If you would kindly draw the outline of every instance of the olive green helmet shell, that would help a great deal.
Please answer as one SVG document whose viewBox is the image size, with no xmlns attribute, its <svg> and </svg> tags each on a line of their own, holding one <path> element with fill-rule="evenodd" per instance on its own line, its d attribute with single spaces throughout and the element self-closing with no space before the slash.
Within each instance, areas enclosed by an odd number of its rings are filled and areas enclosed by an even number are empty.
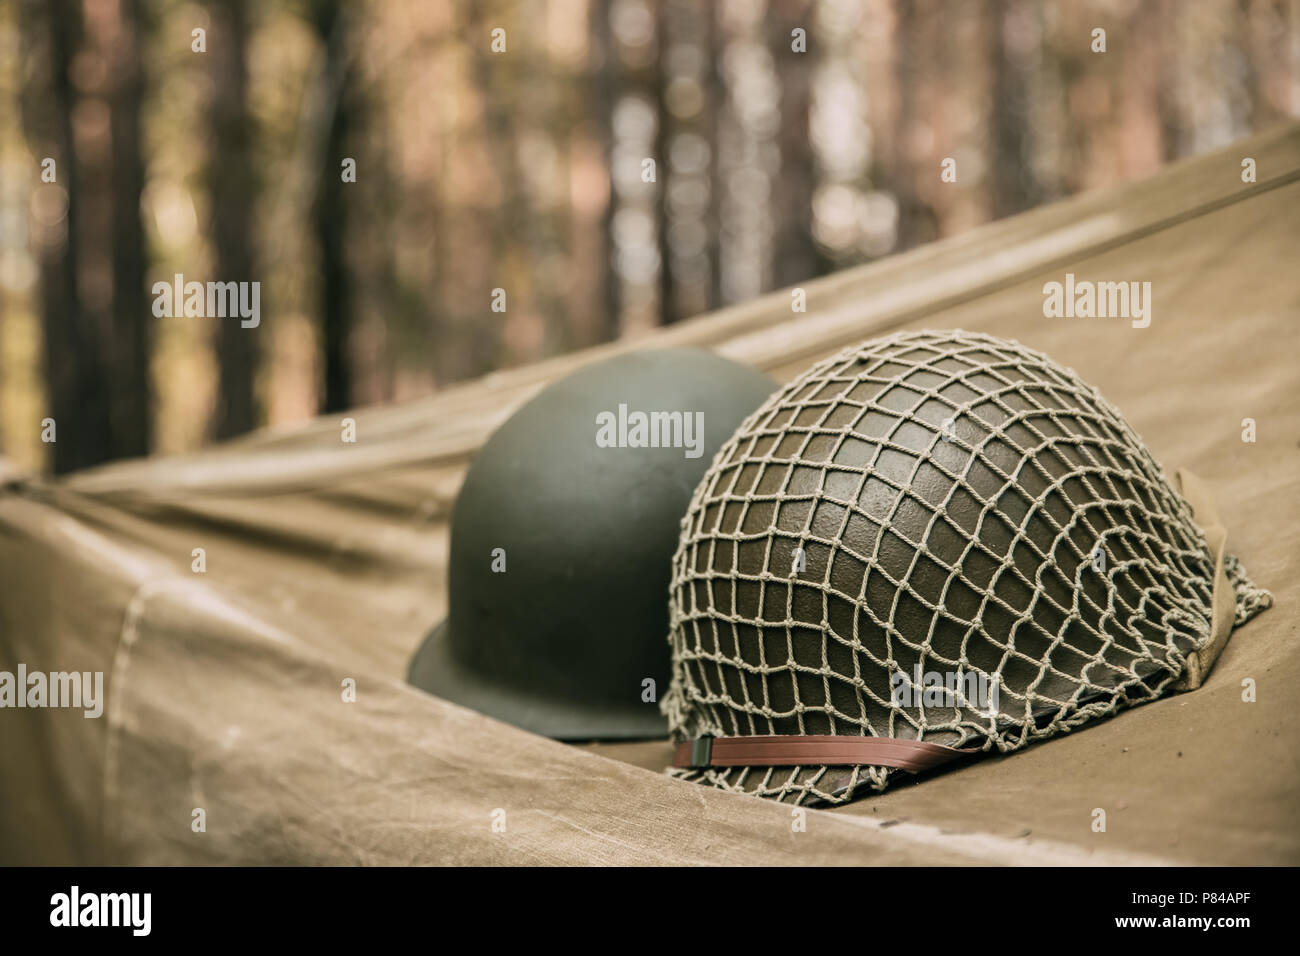
<svg viewBox="0 0 1300 956">
<path fill-rule="evenodd" d="M 558 739 L 642 739 L 667 736 L 667 725 L 656 704 L 669 679 L 668 589 L 682 515 L 717 450 L 777 386 L 767 375 L 701 349 L 631 352 L 589 365 L 544 389 L 506 421 L 481 448 L 468 471 L 452 514 L 449 568 L 450 604 L 447 620 L 432 630 L 410 664 L 409 681 L 422 689 L 526 729 Z M 664 439 L 680 439 L 677 447 L 601 447 L 596 437 L 611 438 L 622 405 L 627 413 L 679 412 L 680 426 L 665 427 Z M 642 437 L 627 428 L 628 445 Z M 645 694 L 647 678 L 654 681 L 654 695 Z"/>
</svg>

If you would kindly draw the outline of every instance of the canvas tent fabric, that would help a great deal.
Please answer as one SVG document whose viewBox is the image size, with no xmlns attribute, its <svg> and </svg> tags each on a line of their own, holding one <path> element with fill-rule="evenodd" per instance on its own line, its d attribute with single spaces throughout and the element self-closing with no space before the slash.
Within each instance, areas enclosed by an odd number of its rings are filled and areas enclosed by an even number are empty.
<svg viewBox="0 0 1300 956">
<path fill-rule="evenodd" d="M 104 671 L 107 703 L 99 720 L 58 709 L 0 710 L 0 863 L 608 864 L 1300 863 L 1300 772 L 1289 724 L 1300 702 L 1297 565 L 1300 560 L 1300 380 L 1295 361 L 1300 304 L 1300 126 L 1290 125 L 1171 168 L 1146 181 L 1065 201 L 807 285 L 807 313 L 791 313 L 789 289 L 638 339 L 499 373 L 416 403 L 355 411 L 357 443 L 340 442 L 340 415 L 287 431 L 269 430 L 189 456 L 118 463 L 57 481 L 0 466 L 0 669 Z M 700 344 L 786 380 L 849 343 L 903 328 L 962 328 L 1015 339 L 1073 368 L 1121 410 L 1167 471 L 1188 467 L 1213 491 L 1230 546 L 1277 605 L 1235 632 L 1204 685 L 1009 756 L 987 758 L 833 810 L 801 810 L 668 778 L 667 742 L 576 747 L 534 736 L 406 686 L 405 665 L 429 627 L 446 613 L 447 517 L 468 461 L 489 432 L 542 385 L 577 366 L 621 349 Z M 1081 279 L 1152 282 L 1152 323 L 1044 317 L 1042 285 L 1070 273 Z M 1255 159 L 1259 182 L 1241 182 L 1242 158 Z M 207 573 L 192 572 L 194 548 L 203 548 Z M 1096 808 L 1108 813 L 1105 833 L 1093 830 Z M 1245 418 L 1255 421 L 1256 440 L 1242 441 Z M 356 702 L 342 700 L 347 680 L 355 681 Z"/>
</svg>

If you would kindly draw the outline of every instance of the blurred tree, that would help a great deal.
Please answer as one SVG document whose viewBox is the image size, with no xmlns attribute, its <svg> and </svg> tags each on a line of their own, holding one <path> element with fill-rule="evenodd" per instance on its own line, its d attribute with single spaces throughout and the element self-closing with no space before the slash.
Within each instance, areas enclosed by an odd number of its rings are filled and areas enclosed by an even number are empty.
<svg viewBox="0 0 1300 956">
<path fill-rule="evenodd" d="M 914 147 L 918 137 L 917 125 L 926 117 L 918 107 L 920 82 L 926 71 L 924 11 L 908 1 L 895 6 L 895 33 L 893 40 L 895 73 L 894 80 L 897 97 L 893 129 L 888 131 L 890 156 L 887 162 L 889 170 L 882 184 L 893 196 L 897 203 L 898 217 L 896 249 L 904 251 L 938 234 L 932 211 L 926 205 L 918 192 L 915 179 L 920 175 L 930 174 L 931 170 L 921 171 Z"/>
<path fill-rule="evenodd" d="M 7 452 L 66 471 L 162 445 L 169 451 L 358 404 L 410 399 L 490 370 L 617 338 L 924 243 L 1065 195 L 1146 175 L 1163 162 L 1202 152 L 1300 113 L 1298 0 L 905 2 L 901 0 L 562 0 L 431 3 L 330 0 L 200 0 L 209 17 L 206 54 L 191 54 L 187 34 L 204 12 L 177 0 L 21 0 L 0 9 L 0 294 L 12 317 L 0 339 Z M 146 277 L 184 272 L 193 280 L 257 281 L 260 271 L 276 277 L 262 298 L 265 333 L 230 319 L 154 323 Z M 33 424 L 47 413 L 57 420 L 58 444 L 43 447 Z M 35 169 L 46 156 L 58 161 L 57 181 L 42 183 Z M 939 163 L 951 156 L 960 165 L 956 182 L 942 182 Z M 341 181 L 343 157 L 357 160 L 357 182 Z M 806 29 L 807 53 L 790 49 L 793 30 Z M 1095 29 L 1107 30 L 1106 52 L 1091 49 Z M 194 129 L 207 129 L 206 149 L 191 149 Z"/>
<path fill-rule="evenodd" d="M 473 6 L 473 14 L 462 21 L 462 40 L 467 52 L 481 112 L 481 122 L 492 192 L 500 198 L 495 213 L 485 225 L 489 235 L 489 260 L 480 263 L 479 294 L 448 297 L 457 331 L 449 349 L 440 349 L 435 356 L 441 382 L 461 380 L 497 367 L 498 347 L 504 322 L 500 314 L 489 311 L 489 290 L 500 288 L 506 292 L 506 310 L 523 308 L 527 298 L 520 287 L 525 280 L 515 267 L 514 242 L 517 232 L 525 227 L 526 208 L 520 190 L 518 125 L 512 105 L 527 79 L 522 75 L 527 49 L 522 30 L 507 30 L 503 23 L 515 24 L 497 4 L 485 2 Z M 493 51 L 493 30 L 505 29 L 506 53 Z"/>
<path fill-rule="evenodd" d="M 252 126 L 248 110 L 248 77 L 247 50 L 249 27 L 245 0 L 207 0 L 212 23 L 206 44 L 211 73 L 211 100 L 209 106 L 209 163 L 206 179 L 210 200 L 212 240 L 214 245 L 216 277 L 223 281 L 257 281 L 254 256 L 253 211 L 258 194 L 252 161 Z M 240 321 L 218 320 L 216 333 L 219 380 L 214 428 L 217 439 L 232 437 L 252 429 L 259 423 L 254 393 L 261 327 L 244 328 Z"/>
<path fill-rule="evenodd" d="M 146 250 L 140 203 L 145 181 L 145 165 L 141 148 L 142 105 L 145 88 L 145 54 L 150 26 L 142 0 L 122 0 L 117 9 L 116 22 L 97 21 L 98 42 L 111 79 L 109 87 L 111 155 L 111 176 L 105 179 L 111 194 L 111 254 L 112 270 L 111 329 L 112 457 L 131 457 L 147 454 L 150 446 L 152 312 L 146 292 Z"/>
<path fill-rule="evenodd" d="M 655 20 L 654 34 L 659 45 L 659 55 L 654 57 L 647 93 L 653 103 L 657 119 L 653 141 L 653 158 L 656 165 L 654 212 L 655 233 L 658 245 L 657 253 L 659 261 L 658 278 L 659 324 L 668 325 L 684 317 L 678 309 L 677 276 L 674 269 L 671 228 L 671 190 L 674 179 L 671 151 L 674 144 L 674 114 L 671 85 L 675 79 L 671 65 L 667 63 L 673 33 L 680 13 L 669 0 L 657 3 L 652 12 Z"/>
<path fill-rule="evenodd" d="M 611 0 L 592 0 L 588 17 L 589 30 L 588 89 L 595 119 L 594 128 L 598 137 L 604 169 L 611 170 L 614 145 L 613 117 L 619 67 L 610 20 Z M 617 338 L 621 325 L 619 318 L 622 312 L 622 292 L 614 264 L 613 224 L 617 209 L 611 181 L 606 199 L 601 234 L 600 282 L 602 289 L 603 321 L 597 326 L 603 340 Z"/>
<path fill-rule="evenodd" d="M 776 0 L 769 22 L 771 32 L 770 43 L 781 79 L 781 93 L 779 145 L 781 187 L 774 195 L 776 228 L 774 255 L 774 284 L 779 287 L 795 284 L 830 271 L 831 261 L 813 240 L 811 216 L 817 183 L 817 172 L 809 119 L 815 73 L 820 47 L 813 33 L 814 5 L 810 0 Z M 806 52 L 792 51 L 792 31 L 802 29 L 806 36 Z"/>
<path fill-rule="evenodd" d="M 343 182 L 342 165 L 355 116 L 365 113 L 354 102 L 356 95 L 355 72 L 351 66 L 349 21 L 343 14 L 339 0 L 314 0 L 310 10 L 310 21 L 326 52 L 321 78 L 324 115 L 319 171 L 313 208 L 313 224 L 319 253 L 318 289 L 324 357 L 324 391 L 321 411 L 339 412 L 353 405 L 353 371 L 348 349 L 354 322 L 353 288 L 345 241 L 348 231 L 349 210 L 346 195 L 350 184 Z"/>
<path fill-rule="evenodd" d="M 659 148 L 662 184 L 658 226 L 661 251 L 661 309 L 665 324 L 705 312 L 716 303 L 718 262 L 716 153 L 715 120 L 723 88 L 714 78 L 718 75 L 716 57 L 711 55 L 716 9 L 683 0 L 669 0 L 661 10 L 660 99 Z"/>
<path fill-rule="evenodd" d="M 25 134 L 39 157 L 56 160 L 57 183 L 39 185 L 34 204 L 34 247 L 39 269 L 45 369 L 51 416 L 55 419 L 57 439 L 53 446 L 52 465 L 55 472 L 65 472 L 105 461 L 111 456 L 110 404 L 104 330 L 84 303 L 80 287 L 82 234 L 81 181 L 74 130 L 79 98 L 73 84 L 72 65 L 82 44 L 84 23 L 77 0 L 24 0 L 21 11 L 28 66 L 22 93 L 22 111 Z"/>
<path fill-rule="evenodd" d="M 991 167 L 991 205 L 993 218 L 1002 218 L 1032 207 L 1040 202 L 1040 189 L 1034 177 L 1032 158 L 1030 101 L 1033 77 L 1028 61 L 1031 45 L 1035 42 L 1032 6 L 1022 0 L 995 0 L 989 8 L 991 41 L 988 46 L 992 61 L 993 85 L 989 162 Z"/>
<path fill-rule="evenodd" d="M 1294 104 L 1297 71 L 1285 69 L 1288 59 L 1288 42 L 1294 51 L 1300 51 L 1300 4 L 1283 0 L 1240 0 L 1243 13 L 1242 24 L 1246 37 L 1242 52 L 1242 66 L 1251 95 L 1249 114 L 1242 119 L 1248 128 L 1257 129 L 1283 120 L 1295 110 L 1287 108 L 1289 103 Z"/>
</svg>

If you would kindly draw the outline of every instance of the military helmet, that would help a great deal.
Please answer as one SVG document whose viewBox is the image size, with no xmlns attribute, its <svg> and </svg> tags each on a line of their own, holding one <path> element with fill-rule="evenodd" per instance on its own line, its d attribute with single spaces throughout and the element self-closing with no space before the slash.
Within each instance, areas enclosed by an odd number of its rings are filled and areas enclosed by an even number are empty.
<svg viewBox="0 0 1300 956">
<path fill-rule="evenodd" d="M 467 472 L 450 520 L 449 616 L 430 633 L 410 664 L 408 680 L 422 689 L 532 731 L 559 739 L 634 739 L 666 736 L 666 724 L 656 705 L 669 677 L 667 590 L 679 523 L 694 488 L 720 446 L 777 385 L 758 371 L 696 348 L 628 352 L 587 366 L 548 386 L 513 414 L 482 446 Z"/>
<path fill-rule="evenodd" d="M 924 771 L 980 751 L 1009 751 L 1200 680 L 1232 627 L 1268 603 L 1268 594 L 1252 587 L 1234 558 L 1209 545 L 1190 508 L 1119 413 L 1072 371 L 1012 341 L 960 331 L 900 333 L 847 349 L 817 365 L 775 393 L 720 451 L 684 516 L 671 587 L 672 684 L 662 703 L 676 741 L 675 774 L 714 785 L 797 802 L 841 802 L 904 773 Z"/>
</svg>

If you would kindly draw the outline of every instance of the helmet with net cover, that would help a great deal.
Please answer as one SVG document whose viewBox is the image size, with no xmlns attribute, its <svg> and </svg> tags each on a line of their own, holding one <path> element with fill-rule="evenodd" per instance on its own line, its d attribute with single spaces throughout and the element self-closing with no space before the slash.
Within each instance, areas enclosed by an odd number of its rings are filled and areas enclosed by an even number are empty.
<svg viewBox="0 0 1300 956">
<path fill-rule="evenodd" d="M 683 518 L 669 595 L 673 679 L 662 705 L 677 743 L 673 773 L 718 786 L 796 802 L 842 802 L 864 791 L 883 789 L 896 774 L 924 771 L 980 751 L 1009 751 L 1175 689 L 1197 687 L 1231 629 L 1270 601 L 1222 549 L 1223 534 L 1208 539 L 1209 505 L 1197 516 L 1120 414 L 1074 372 L 1015 342 L 961 331 L 906 332 L 853 347 L 823 361 L 773 395 L 720 450 Z"/>
</svg>

